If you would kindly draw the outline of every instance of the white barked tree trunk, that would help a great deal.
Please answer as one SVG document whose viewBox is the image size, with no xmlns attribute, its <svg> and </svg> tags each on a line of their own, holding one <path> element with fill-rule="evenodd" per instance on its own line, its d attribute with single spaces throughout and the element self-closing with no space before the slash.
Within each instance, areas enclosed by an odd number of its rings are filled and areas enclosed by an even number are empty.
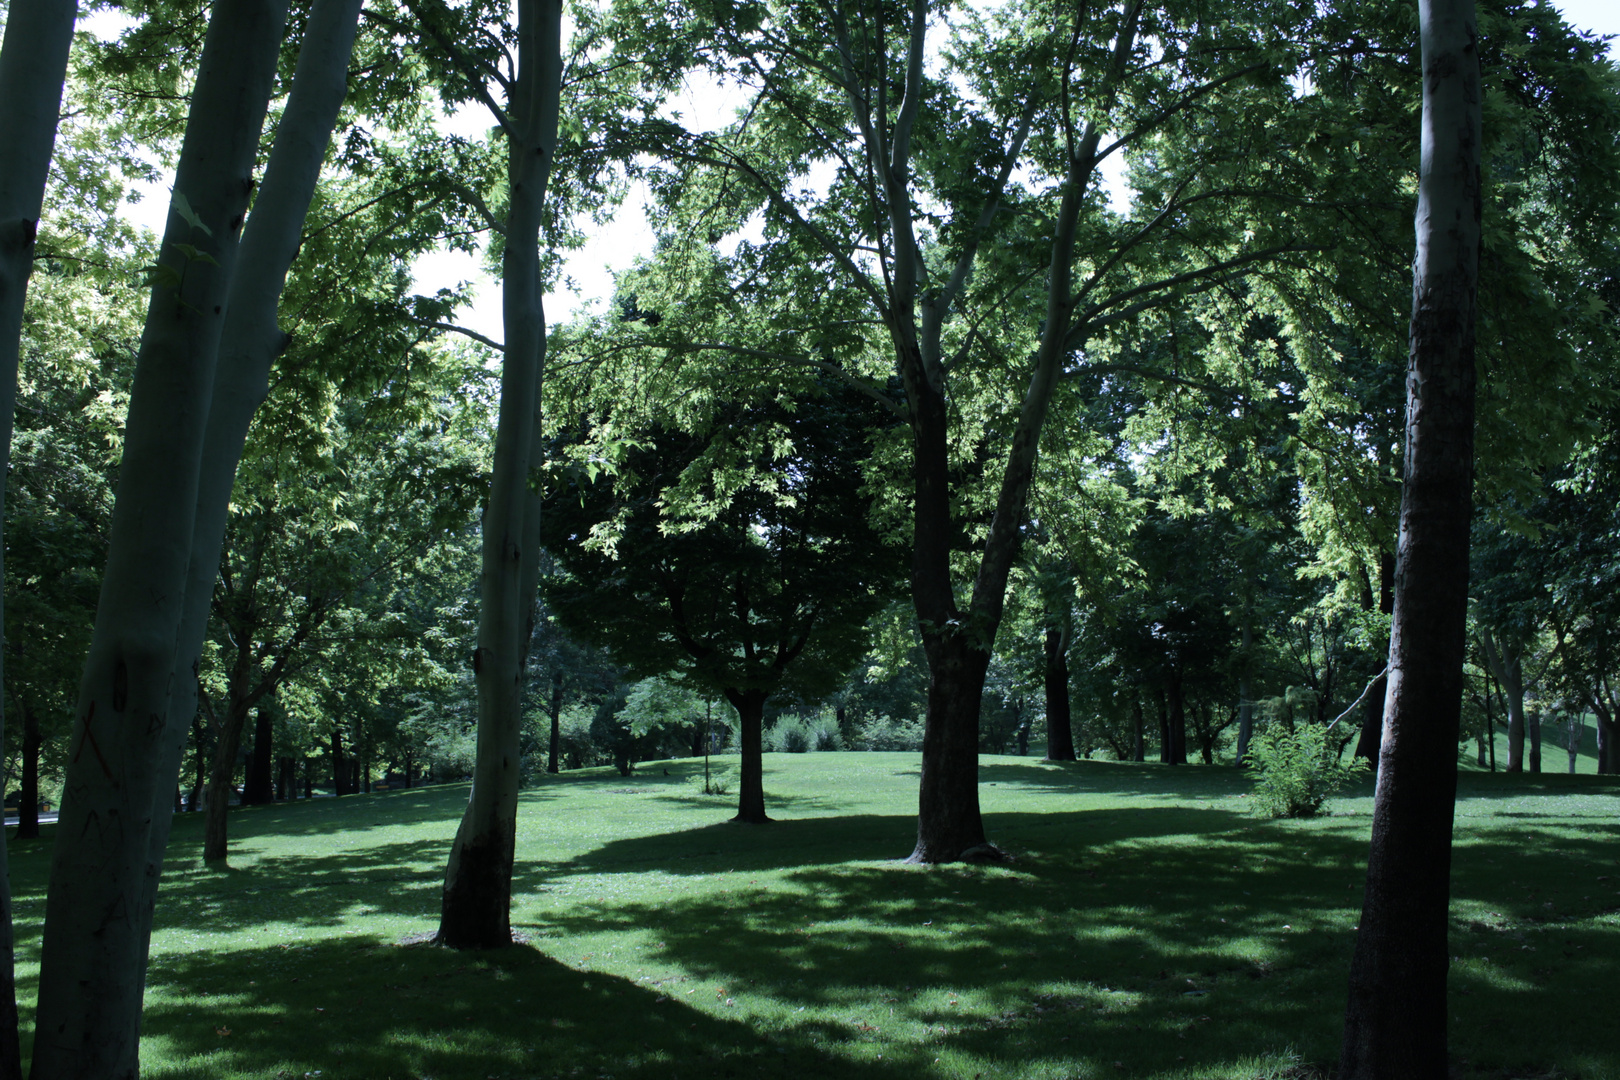
<svg viewBox="0 0 1620 1080">
<path fill-rule="evenodd" d="M 253 184 L 253 171 L 287 14 L 287 0 L 220 0 L 213 8 L 193 95 L 138 356 L 110 533 L 110 553 L 67 753 L 66 776 L 47 899 L 32 1075 L 38 1080 L 135 1080 L 137 1072 L 153 821 L 171 812 L 170 789 L 158 789 L 170 741 L 167 720 L 196 515 L 198 471 L 229 284 Z"/>
</svg>

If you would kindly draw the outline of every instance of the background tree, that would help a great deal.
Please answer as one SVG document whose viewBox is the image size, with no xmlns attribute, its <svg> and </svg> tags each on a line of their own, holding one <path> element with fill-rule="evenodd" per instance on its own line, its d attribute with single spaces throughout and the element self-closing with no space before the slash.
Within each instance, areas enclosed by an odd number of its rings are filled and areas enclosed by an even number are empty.
<svg viewBox="0 0 1620 1080">
<path fill-rule="evenodd" d="M 1423 78 L 1423 109 L 1404 467 L 1388 685 L 1366 888 L 1352 965 L 1340 1073 L 1348 1079 L 1438 1075 L 1446 1069 L 1446 985 L 1450 847 L 1467 612 L 1469 520 L 1472 502 L 1476 303 L 1482 210 L 1480 41 L 1473 0 L 1423 0 L 1419 7 Z"/>
<path fill-rule="evenodd" d="M 672 673 L 692 689 L 722 695 L 736 708 L 741 726 L 738 822 L 766 822 L 762 777 L 762 733 L 766 702 L 780 692 L 813 701 L 834 691 L 866 648 L 865 622 L 887 601 L 898 580 L 897 554 L 868 523 L 861 474 L 871 409 L 848 390 L 784 401 L 740 404 L 722 412 L 702 436 L 657 429 L 625 436 L 635 444 L 616 477 L 594 476 L 577 466 L 567 469 L 550 489 L 543 535 L 548 549 L 569 576 L 547 582 L 547 601 L 570 632 L 608 650 L 616 660 L 643 678 Z"/>
</svg>

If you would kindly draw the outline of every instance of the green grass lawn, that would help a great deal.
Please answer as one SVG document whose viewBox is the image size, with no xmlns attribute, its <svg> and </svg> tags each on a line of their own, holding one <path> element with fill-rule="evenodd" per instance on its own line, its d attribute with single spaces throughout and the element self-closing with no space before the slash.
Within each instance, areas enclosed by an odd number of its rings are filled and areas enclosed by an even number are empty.
<svg viewBox="0 0 1620 1080">
<path fill-rule="evenodd" d="M 645 764 L 632 779 L 598 771 L 564 775 L 524 795 L 512 919 L 528 943 L 492 954 L 462 954 L 410 941 L 434 930 L 444 861 L 466 792 L 464 784 L 234 811 L 232 869 L 203 869 L 199 816 L 178 818 L 151 953 L 143 1058 L 149 1078 L 247 1078 L 790 1077 L 836 1078 L 1307 1077 L 1332 1068 L 1337 1048 L 1371 807 L 1366 783 L 1314 822 L 1263 822 L 1247 814 L 1244 778 L 1227 768 L 984 759 L 982 797 L 993 839 L 1018 856 L 1009 866 L 917 868 L 899 863 L 914 841 L 916 754 L 766 755 L 770 826 L 729 825 L 730 800 L 700 796 L 689 779 L 702 762 Z M 1463 1077 L 1620 1078 L 1620 785 L 1605 777 L 1463 775 L 1454 870 L 1452 1049 Z M 11 848 L 25 1022 L 30 1026 L 49 839 Z"/>
</svg>

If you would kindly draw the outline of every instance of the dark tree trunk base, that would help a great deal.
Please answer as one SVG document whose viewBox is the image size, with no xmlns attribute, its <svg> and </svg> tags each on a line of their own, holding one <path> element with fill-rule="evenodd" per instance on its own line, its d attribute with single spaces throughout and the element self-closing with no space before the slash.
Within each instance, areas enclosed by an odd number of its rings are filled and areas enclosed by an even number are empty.
<svg viewBox="0 0 1620 1080">
<path fill-rule="evenodd" d="M 443 894 L 440 927 L 434 942 L 458 950 L 503 948 L 513 944 L 510 922 L 510 881 L 514 855 L 514 838 L 509 834 L 482 837 L 456 846 Z"/>
</svg>

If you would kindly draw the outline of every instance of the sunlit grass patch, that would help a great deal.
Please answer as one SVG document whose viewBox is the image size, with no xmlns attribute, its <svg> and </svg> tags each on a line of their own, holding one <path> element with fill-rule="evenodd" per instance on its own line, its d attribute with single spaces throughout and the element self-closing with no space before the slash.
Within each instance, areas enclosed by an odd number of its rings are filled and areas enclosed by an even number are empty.
<svg viewBox="0 0 1620 1080">
<path fill-rule="evenodd" d="M 972 1078 L 1307 1078 L 1328 1073 L 1337 1054 L 1348 961 L 1359 911 L 1371 801 L 1361 789 L 1316 821 L 1266 822 L 1249 814 L 1237 770 L 986 758 L 982 796 L 992 837 L 1017 855 L 1011 865 L 920 868 L 899 863 L 915 840 L 916 754 L 818 754 L 767 757 L 768 827 L 731 826 L 728 803 L 690 799 L 688 781 L 702 762 L 656 763 L 628 779 L 603 771 L 555 777 L 523 796 L 512 919 L 525 944 L 492 954 L 460 954 L 413 942 L 435 929 L 444 862 L 467 788 L 431 788 L 234 811 L 232 869 L 212 870 L 199 863 L 200 821 L 178 818 L 153 943 L 143 1055 L 147 1077 L 332 1078 L 651 1077 Z M 1529 1076 L 1620 1077 L 1620 1037 L 1608 1014 L 1620 988 L 1620 787 L 1600 777 L 1532 778 L 1464 775 L 1454 863 L 1452 1043 L 1460 1075 L 1492 1080 Z M 12 849 L 25 1015 L 31 1011 L 46 860 L 41 847 Z"/>
</svg>

